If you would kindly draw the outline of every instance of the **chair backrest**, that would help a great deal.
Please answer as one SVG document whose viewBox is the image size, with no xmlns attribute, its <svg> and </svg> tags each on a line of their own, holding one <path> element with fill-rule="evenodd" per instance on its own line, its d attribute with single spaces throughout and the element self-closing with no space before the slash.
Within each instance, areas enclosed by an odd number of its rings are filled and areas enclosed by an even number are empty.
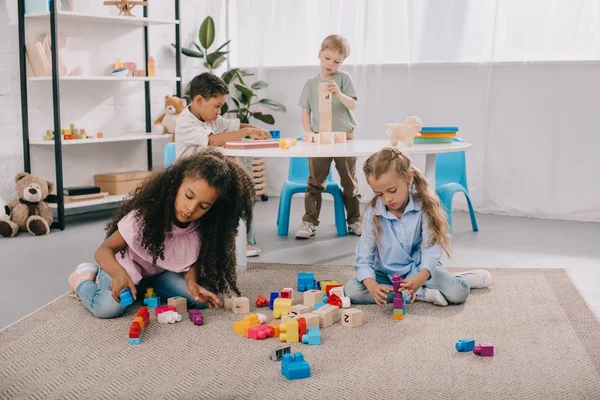
<svg viewBox="0 0 600 400">
<path fill-rule="evenodd" d="M 436 186 L 440 186 L 449 183 L 458 183 L 464 187 L 468 191 L 466 172 L 466 163 L 465 154 L 464 150 L 459 152 L 446 153 L 436 154 Z M 453 138 L 453 142 L 462 142 L 461 138 Z"/>
<path fill-rule="evenodd" d="M 165 168 L 172 164 L 175 161 L 176 157 L 176 143 L 174 142 L 170 142 L 165 145 L 164 150 L 164 166 Z"/>
<path fill-rule="evenodd" d="M 306 184 L 307 180 L 309 176 L 309 169 L 308 158 L 302 157 L 291 157 L 289 164 L 288 181 L 299 183 Z M 332 169 L 330 166 L 329 174 L 326 181 L 330 183 L 333 182 Z"/>
</svg>

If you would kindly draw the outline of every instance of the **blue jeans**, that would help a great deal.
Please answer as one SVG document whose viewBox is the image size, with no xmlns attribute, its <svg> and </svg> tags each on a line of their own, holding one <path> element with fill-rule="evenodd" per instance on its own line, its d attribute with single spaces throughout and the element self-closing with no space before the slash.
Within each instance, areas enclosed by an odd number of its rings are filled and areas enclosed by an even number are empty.
<svg viewBox="0 0 600 400">
<path fill-rule="evenodd" d="M 467 300 L 470 289 L 469 283 L 461 276 L 452 274 L 438 265 L 433 271 L 430 278 L 423 287 L 427 288 L 438 289 L 450 304 L 460 304 Z M 357 304 L 376 304 L 372 296 L 363 283 L 354 278 L 345 285 L 344 290 L 345 295 L 350 298 L 352 303 Z M 376 282 L 383 285 L 387 285 L 391 287 L 392 283 L 386 274 L 376 270 Z M 389 291 L 387 301 L 389 303 L 393 302 L 394 293 Z"/>
<path fill-rule="evenodd" d="M 95 316 L 99 318 L 113 318 L 122 315 L 126 308 L 121 305 L 113 299 L 111 290 L 109 288 L 113 278 L 103 270 L 99 269 L 97 280 L 97 284 L 93 281 L 82 281 L 77 288 L 77 294 L 86 308 Z M 177 296 L 186 298 L 188 301 L 188 307 L 201 309 L 207 308 L 207 304 L 197 302 L 190 297 L 188 293 L 184 275 L 179 273 L 166 271 L 157 275 L 143 279 L 137 287 L 137 299 L 143 299 L 146 288 L 151 287 L 155 289 L 157 295 L 163 302 L 168 298 Z M 209 290 L 205 285 L 201 285 Z"/>
</svg>

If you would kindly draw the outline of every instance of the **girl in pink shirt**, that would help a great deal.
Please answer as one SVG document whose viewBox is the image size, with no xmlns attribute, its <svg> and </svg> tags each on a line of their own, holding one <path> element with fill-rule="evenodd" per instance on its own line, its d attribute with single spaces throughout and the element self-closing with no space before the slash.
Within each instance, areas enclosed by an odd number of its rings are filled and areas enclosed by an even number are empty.
<svg viewBox="0 0 600 400">
<path fill-rule="evenodd" d="M 187 298 L 190 306 L 195 308 L 220 307 L 222 303 L 215 293 L 223 293 L 230 290 L 240 294 L 236 284 L 235 238 L 241 217 L 251 227 L 254 188 L 250 177 L 240 166 L 215 149 L 208 148 L 179 160 L 166 169 L 152 175 L 117 212 L 107 227 L 107 238 L 95 253 L 96 264 L 88 263 L 80 264 L 69 278 L 71 288 L 81 300 L 84 306 L 99 318 L 111 318 L 121 315 L 125 309 L 120 303 L 119 295 L 128 288 L 134 297 L 146 287 L 153 287 L 161 299 L 178 296 Z"/>
</svg>

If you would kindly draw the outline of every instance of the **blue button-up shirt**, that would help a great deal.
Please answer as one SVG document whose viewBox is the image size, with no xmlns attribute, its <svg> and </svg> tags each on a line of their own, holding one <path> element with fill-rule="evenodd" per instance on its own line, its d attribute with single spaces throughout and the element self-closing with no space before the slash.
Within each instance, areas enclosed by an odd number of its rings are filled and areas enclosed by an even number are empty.
<svg viewBox="0 0 600 400">
<path fill-rule="evenodd" d="M 356 261 L 354 266 L 357 272 L 356 279 L 361 282 L 367 278 L 376 278 L 376 272 L 386 274 L 391 281 L 392 275 L 398 273 L 404 278 L 416 275 L 422 269 L 426 269 L 432 272 L 437 266 L 442 256 L 442 247 L 438 244 L 425 248 L 425 244 L 429 242 L 431 235 L 428 215 L 421 208 L 420 200 L 409 193 L 409 201 L 400 219 L 393 215 L 379 199 L 374 209 L 369 207 L 363 217 L 363 230 L 356 249 Z M 381 230 L 376 243 L 375 239 L 375 224 L 373 219 L 374 215 L 380 216 Z"/>
</svg>

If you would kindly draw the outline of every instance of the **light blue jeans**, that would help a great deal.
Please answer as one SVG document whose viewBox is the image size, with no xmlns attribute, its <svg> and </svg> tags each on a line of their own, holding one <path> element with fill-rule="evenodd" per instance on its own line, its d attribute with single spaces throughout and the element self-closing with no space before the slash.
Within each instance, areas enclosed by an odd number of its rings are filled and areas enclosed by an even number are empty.
<svg viewBox="0 0 600 400">
<path fill-rule="evenodd" d="M 113 278 L 103 270 L 99 269 L 97 283 L 93 281 L 82 281 L 77 288 L 77 294 L 86 308 L 95 316 L 99 318 L 113 318 L 122 315 L 126 308 L 121 305 L 113 299 L 111 290 L 109 288 Z M 155 276 L 144 278 L 136 288 L 138 300 L 143 299 L 146 288 L 151 287 L 155 289 L 157 295 L 163 302 L 168 298 L 177 296 L 186 298 L 188 301 L 188 307 L 202 309 L 207 308 L 207 304 L 197 302 L 190 297 L 187 290 L 184 274 L 166 271 Z"/>
<path fill-rule="evenodd" d="M 438 265 L 433 271 L 430 278 L 423 287 L 427 288 L 438 289 L 450 304 L 460 304 L 466 301 L 470 290 L 470 286 L 467 280 L 461 276 L 452 274 Z M 352 303 L 357 304 L 376 304 L 372 296 L 363 283 L 354 278 L 345 285 L 344 290 L 345 295 L 350 298 Z M 376 270 L 376 282 L 380 284 L 392 287 L 392 283 L 386 274 Z M 387 301 L 389 303 L 393 302 L 394 293 L 389 291 Z"/>
</svg>

